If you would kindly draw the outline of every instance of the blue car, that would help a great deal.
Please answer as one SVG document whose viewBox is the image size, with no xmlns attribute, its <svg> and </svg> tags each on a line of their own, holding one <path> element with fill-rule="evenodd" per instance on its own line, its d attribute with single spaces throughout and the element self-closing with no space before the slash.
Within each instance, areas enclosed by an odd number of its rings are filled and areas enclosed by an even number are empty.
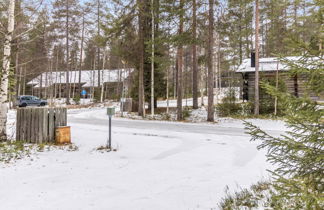
<svg viewBox="0 0 324 210">
<path fill-rule="evenodd" d="M 43 106 L 47 105 L 47 101 L 34 96 L 25 95 L 23 96 L 19 96 L 17 100 L 17 104 L 19 107 L 36 106 Z"/>
</svg>

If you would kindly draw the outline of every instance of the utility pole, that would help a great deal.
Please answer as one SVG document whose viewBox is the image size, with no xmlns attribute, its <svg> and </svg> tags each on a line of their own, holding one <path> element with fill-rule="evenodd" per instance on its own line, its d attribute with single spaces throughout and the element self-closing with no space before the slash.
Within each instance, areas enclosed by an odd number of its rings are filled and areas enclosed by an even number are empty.
<svg viewBox="0 0 324 210">
<path fill-rule="evenodd" d="M 255 115 L 259 115 L 259 0 L 256 0 L 255 3 L 256 3 L 255 14 L 255 92 L 254 101 L 255 99 L 254 106 L 254 113 Z"/>
</svg>

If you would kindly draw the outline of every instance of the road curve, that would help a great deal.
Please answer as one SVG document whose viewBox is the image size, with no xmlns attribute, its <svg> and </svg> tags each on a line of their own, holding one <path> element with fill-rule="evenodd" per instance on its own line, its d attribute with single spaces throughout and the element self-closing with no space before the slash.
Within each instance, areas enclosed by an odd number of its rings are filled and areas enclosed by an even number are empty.
<svg viewBox="0 0 324 210">
<path fill-rule="evenodd" d="M 175 122 L 158 121 L 142 120 L 136 120 L 114 117 L 112 123 L 113 126 L 127 129 L 128 128 L 144 130 L 156 130 L 178 132 L 192 133 L 209 134 L 226 135 L 233 136 L 248 136 L 243 128 L 231 127 L 226 127 L 220 126 L 216 124 L 207 124 Z M 98 118 L 93 116 L 88 118 L 80 118 L 72 114 L 69 114 L 68 119 L 69 123 L 86 124 L 102 126 L 108 125 L 108 119 Z M 277 135 L 281 133 L 280 131 L 271 130 L 267 130 L 269 134 Z"/>
</svg>

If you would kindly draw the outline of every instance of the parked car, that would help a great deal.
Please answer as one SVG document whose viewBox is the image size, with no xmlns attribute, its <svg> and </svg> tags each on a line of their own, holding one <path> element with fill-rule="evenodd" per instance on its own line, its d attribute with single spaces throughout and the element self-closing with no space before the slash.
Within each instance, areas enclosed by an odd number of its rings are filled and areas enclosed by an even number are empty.
<svg viewBox="0 0 324 210">
<path fill-rule="evenodd" d="M 21 107 L 34 106 L 43 106 L 47 105 L 47 101 L 45 100 L 43 100 L 35 96 L 25 95 L 23 96 L 19 96 L 17 100 L 17 106 Z"/>
</svg>

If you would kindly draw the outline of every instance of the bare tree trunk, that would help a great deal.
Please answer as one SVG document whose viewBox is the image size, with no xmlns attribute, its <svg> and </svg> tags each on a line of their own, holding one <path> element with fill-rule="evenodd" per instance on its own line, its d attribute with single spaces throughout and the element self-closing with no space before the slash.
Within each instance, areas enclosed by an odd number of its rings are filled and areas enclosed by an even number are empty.
<svg viewBox="0 0 324 210">
<path fill-rule="evenodd" d="M 194 40 L 194 44 L 192 46 L 192 61 L 193 69 L 192 78 L 193 76 L 192 83 L 193 102 L 193 109 L 198 109 L 198 70 L 197 53 L 196 38 L 197 31 L 196 27 L 197 23 L 196 16 L 196 0 L 193 0 L 193 16 L 192 35 Z"/>
<path fill-rule="evenodd" d="M 22 69 L 19 66 L 19 53 L 20 47 L 19 40 L 16 42 L 18 42 L 17 45 L 17 49 L 15 61 L 15 82 L 16 80 L 15 88 L 15 92 L 16 96 L 19 96 L 18 92 L 20 92 L 19 90 L 20 86 L 19 81 L 20 83 L 20 70 L 18 69 Z"/>
<path fill-rule="evenodd" d="M 255 115 L 259 115 L 259 0 L 256 0 L 256 4 L 255 21 L 255 92 L 254 101 L 255 99 L 254 106 L 254 113 Z"/>
<path fill-rule="evenodd" d="M 176 82 L 177 84 L 177 57 L 176 55 L 176 59 L 174 64 L 172 64 L 173 66 L 172 70 L 173 78 L 172 77 L 173 81 L 172 79 L 173 83 L 173 98 L 177 97 L 176 96 L 177 86 Z"/>
<path fill-rule="evenodd" d="M 78 84 L 80 99 L 81 97 L 82 88 L 81 79 L 81 73 L 82 67 L 83 57 L 83 53 L 84 37 L 85 21 L 85 16 L 84 18 L 85 14 L 84 15 L 85 11 L 82 11 L 82 30 L 81 41 L 80 56 L 79 73 L 79 84 Z"/>
<path fill-rule="evenodd" d="M 9 77 L 10 65 L 11 47 L 11 43 L 13 35 L 14 27 L 15 15 L 14 17 L 15 7 L 15 0 L 10 0 L 8 10 L 8 24 L 7 31 L 4 38 L 4 50 L 2 67 L 0 87 L 0 141 L 6 141 L 7 139 L 6 126 L 7 121 L 8 103 L 8 91 Z"/>
<path fill-rule="evenodd" d="M 151 35 L 152 41 L 152 45 L 151 64 L 151 116 L 154 116 L 154 52 L 155 48 L 154 43 L 155 34 L 154 33 L 155 22 L 154 15 L 154 0 L 151 0 L 151 12 L 152 20 L 151 25 L 152 23 L 151 30 L 152 34 Z"/>
<path fill-rule="evenodd" d="M 213 29 L 214 29 L 213 25 L 214 19 L 213 14 L 214 16 L 213 8 L 214 0 L 209 0 L 209 18 L 208 37 L 208 48 L 207 46 L 208 54 L 207 62 L 208 64 L 208 112 L 207 121 L 209 121 L 213 122 L 214 120 L 214 95 L 213 91 L 214 87 L 214 81 L 213 62 L 213 43 L 214 45 L 213 38 Z"/>
<path fill-rule="evenodd" d="M 47 79 L 48 75 L 48 69 L 46 69 L 45 76 L 45 81 L 44 94 L 44 98 L 47 98 L 47 94 L 48 88 L 47 89 L 48 83 L 48 77 Z"/>
<path fill-rule="evenodd" d="M 58 79 L 57 81 L 58 77 L 57 79 L 58 75 L 58 50 L 56 53 L 56 58 L 55 73 L 56 71 L 55 75 L 55 79 L 54 94 L 54 98 L 57 98 L 57 89 Z M 60 88 L 60 85 L 62 84 L 59 84 L 58 88 Z M 59 90 L 60 92 L 60 89 Z M 59 97 L 60 99 L 60 96 Z"/>
<path fill-rule="evenodd" d="M 20 96 L 21 94 L 21 90 L 22 76 L 22 71 L 23 67 L 19 67 L 18 82 L 17 92 L 17 96 Z"/>
<path fill-rule="evenodd" d="M 66 104 L 69 105 L 70 103 L 70 83 L 69 76 L 70 71 L 69 71 L 70 66 L 69 61 L 69 0 L 66 0 L 66 34 L 66 68 L 67 66 L 66 73 L 66 86 L 67 86 L 65 91 L 66 95 Z"/>
<path fill-rule="evenodd" d="M 216 55 L 214 57 L 214 70 L 215 68 L 214 77 L 216 93 L 216 104 L 220 103 L 219 102 L 219 91 L 220 93 L 219 84 L 219 69 L 218 62 L 219 56 L 218 58 L 219 53 L 218 48 L 219 50 L 219 35 L 217 32 L 215 36 L 217 38 L 215 38 L 216 40 L 215 41 L 217 50 L 216 51 Z"/>
<path fill-rule="evenodd" d="M 144 70 L 144 45 L 144 35 L 143 31 L 144 19 L 143 0 L 138 0 L 137 3 L 138 3 L 139 11 L 138 23 L 139 29 L 139 58 L 140 56 L 139 63 L 139 71 L 138 75 L 139 79 L 139 84 L 138 91 L 139 89 L 138 100 L 139 100 L 138 105 L 138 115 L 143 117 L 145 116 L 145 112 L 144 85 L 144 74 L 143 76 Z"/>
<path fill-rule="evenodd" d="M 102 78 L 101 91 L 100 101 L 101 103 L 103 102 L 104 92 L 104 77 L 102 74 L 102 76 L 101 80 Z M 103 54 L 103 58 L 102 73 L 103 73 L 105 68 L 106 56 L 106 52 L 105 48 Z"/>
<path fill-rule="evenodd" d="M 91 102 L 94 102 L 95 88 L 95 84 L 96 86 L 95 82 L 96 72 L 95 73 L 96 67 L 96 59 L 94 54 L 93 65 L 92 73 L 91 80 L 92 78 L 91 85 L 92 83 L 91 92 Z"/>
<path fill-rule="evenodd" d="M 279 61 L 277 61 L 276 77 L 276 90 L 278 90 L 279 80 Z M 277 96 L 275 96 L 274 111 L 274 115 L 277 115 L 277 104 L 278 100 Z"/>
<path fill-rule="evenodd" d="M 23 86 L 23 95 L 25 95 L 26 89 L 26 64 L 24 67 L 24 73 Z"/>
<path fill-rule="evenodd" d="M 167 74 L 166 78 L 167 76 L 166 83 L 166 98 L 167 106 L 167 110 L 166 111 L 168 115 L 169 113 L 169 66 L 167 69 Z"/>
<path fill-rule="evenodd" d="M 177 66 L 178 64 L 177 79 L 177 120 L 181 120 L 183 119 L 182 110 L 182 85 L 183 87 L 182 76 L 183 58 L 183 47 L 181 43 L 179 44 L 177 55 L 178 59 Z M 180 0 L 180 14 L 179 18 L 180 20 L 179 25 L 179 29 L 178 34 L 181 36 L 183 33 L 183 12 L 184 14 L 183 8 L 184 4 L 184 0 Z"/>
<path fill-rule="evenodd" d="M 97 44 L 97 63 L 98 71 L 97 69 L 98 75 L 98 89 L 100 86 L 100 67 L 99 69 L 100 63 L 100 47 L 98 43 Z M 99 39 L 100 33 L 100 0 L 97 0 L 97 33 Z"/>
<path fill-rule="evenodd" d="M 200 72 L 201 72 L 200 80 L 201 78 L 200 89 L 200 94 L 201 102 L 201 106 L 204 106 L 204 83 L 201 81 L 204 81 L 204 72 L 202 70 L 202 68 Z"/>
<path fill-rule="evenodd" d="M 54 86 L 53 77 L 53 56 L 50 60 L 50 87 L 49 85 L 50 89 L 50 105 L 52 108 L 53 104 L 53 97 L 54 89 L 53 91 Z"/>
</svg>

